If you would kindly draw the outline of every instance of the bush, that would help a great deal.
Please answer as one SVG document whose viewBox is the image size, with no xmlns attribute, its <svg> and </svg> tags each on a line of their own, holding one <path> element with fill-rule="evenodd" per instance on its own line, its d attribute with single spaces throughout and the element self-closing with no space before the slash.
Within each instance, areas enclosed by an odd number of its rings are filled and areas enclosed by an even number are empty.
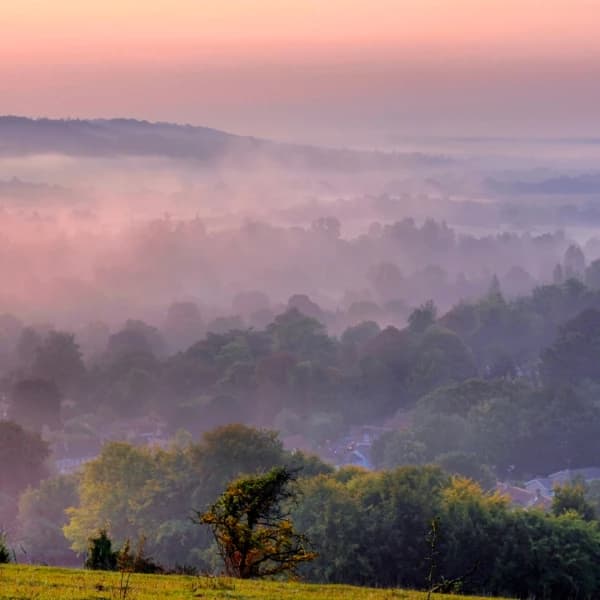
<svg viewBox="0 0 600 600">
<path fill-rule="evenodd" d="M 139 540 L 135 552 L 132 551 L 130 540 L 126 540 L 123 546 L 117 554 L 117 567 L 119 571 L 123 572 L 153 574 L 165 572 L 161 566 L 155 563 L 152 558 L 145 554 L 145 549 L 146 539 L 143 535 Z"/>
<path fill-rule="evenodd" d="M 93 570 L 101 570 L 112 571 L 117 569 L 117 557 L 118 553 L 112 550 L 112 543 L 106 530 L 102 528 L 96 537 L 90 538 L 89 542 L 88 551 L 85 563 L 85 568 Z"/>
<path fill-rule="evenodd" d="M 0 564 L 6 564 L 11 562 L 11 554 L 7 546 L 4 534 L 0 534 Z"/>
</svg>

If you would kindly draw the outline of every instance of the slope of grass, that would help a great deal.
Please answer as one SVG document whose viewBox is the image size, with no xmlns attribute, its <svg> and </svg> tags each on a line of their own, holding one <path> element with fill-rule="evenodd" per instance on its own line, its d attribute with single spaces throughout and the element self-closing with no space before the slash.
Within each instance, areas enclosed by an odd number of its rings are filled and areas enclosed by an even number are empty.
<svg viewBox="0 0 600 600">
<path fill-rule="evenodd" d="M 118 573 L 112 573 L 14 565 L 0 566 L 0 600 L 145 600 L 152 599 L 181 600 L 185 599 L 222 600 L 304 600 L 426 600 L 427 593 L 398 590 L 378 590 L 347 586 L 320 585 L 258 581 L 242 581 L 223 578 L 148 575 L 134 574 L 128 578 Z M 431 598 L 459 600 L 461 596 L 449 596 L 434 594 Z"/>
</svg>

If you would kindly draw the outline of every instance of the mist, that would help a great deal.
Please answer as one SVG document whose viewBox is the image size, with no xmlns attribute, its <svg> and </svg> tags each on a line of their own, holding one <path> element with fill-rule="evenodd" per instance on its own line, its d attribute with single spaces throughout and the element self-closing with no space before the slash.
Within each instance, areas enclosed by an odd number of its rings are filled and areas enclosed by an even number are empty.
<svg viewBox="0 0 600 600">
<path fill-rule="evenodd" d="M 557 483 L 577 486 L 581 476 L 587 518 L 600 503 L 596 494 L 600 379 L 595 354 L 600 333 L 600 268 L 598 140 L 591 138 L 408 138 L 391 134 L 378 150 L 285 143 L 186 125 L 130 120 L 61 120 L 0 117 L 0 418 L 0 447 L 17 467 L 0 475 L 0 520 L 11 543 L 19 544 L 19 561 L 77 566 L 100 530 L 125 548 L 128 540 L 148 536 L 148 548 L 163 570 L 176 573 L 182 564 L 212 572 L 218 554 L 189 518 L 190 502 L 208 506 L 235 477 L 286 467 L 302 474 L 298 484 L 304 494 L 293 517 L 313 535 L 326 558 L 303 571 L 310 581 L 330 581 L 322 572 L 346 546 L 329 550 L 321 536 L 320 486 L 350 486 L 364 477 L 364 491 L 391 476 L 411 489 L 420 479 L 440 482 L 419 497 L 425 509 L 463 485 L 483 503 L 500 501 L 502 519 L 531 518 L 556 510 Z M 370 566 L 363 579 L 338 574 L 332 581 L 376 585 L 383 571 Z M 510 578 L 494 589 L 489 583 L 473 585 L 472 591 L 514 593 Z M 539 516 L 548 528 L 562 528 L 559 509 Z M 385 582 L 420 587 L 419 578 L 402 580 L 390 571 Z M 174 519 L 164 517 L 165 506 L 173 507 Z M 128 488 L 132 471 L 141 479 Z"/>
</svg>

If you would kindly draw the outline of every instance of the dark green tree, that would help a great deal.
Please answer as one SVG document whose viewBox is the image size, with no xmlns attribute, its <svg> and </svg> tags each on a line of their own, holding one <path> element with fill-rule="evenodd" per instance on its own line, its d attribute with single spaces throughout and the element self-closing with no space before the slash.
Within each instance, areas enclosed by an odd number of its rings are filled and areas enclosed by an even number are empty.
<svg viewBox="0 0 600 600">
<path fill-rule="evenodd" d="M 0 534 L 0 564 L 6 564 L 11 562 L 11 554 L 6 544 L 6 540 L 5 539 L 4 534 Z"/>
<path fill-rule="evenodd" d="M 111 571 L 117 569 L 118 552 L 113 551 L 112 546 L 112 542 L 105 528 L 101 529 L 95 537 L 90 538 L 87 556 L 85 562 L 85 569 Z"/>
</svg>

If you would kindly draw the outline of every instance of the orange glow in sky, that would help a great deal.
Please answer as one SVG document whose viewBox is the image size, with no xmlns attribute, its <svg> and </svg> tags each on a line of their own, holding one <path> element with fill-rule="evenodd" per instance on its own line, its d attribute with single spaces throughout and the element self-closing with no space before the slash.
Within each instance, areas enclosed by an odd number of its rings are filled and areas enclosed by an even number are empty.
<svg viewBox="0 0 600 600">
<path fill-rule="evenodd" d="M 461 96 L 456 87 L 464 88 L 468 104 L 478 94 L 484 103 L 491 86 L 494 100 L 504 95 L 509 108 L 528 98 L 514 97 L 515 85 L 527 85 L 537 102 L 536 76 L 545 94 L 564 74 L 586 99 L 581 106 L 565 97 L 583 118 L 598 89 L 589 89 L 589 78 L 597 78 L 600 55 L 600 0 L 3 0 L 0 15 L 0 113 L 96 116 L 121 114 L 166 120 L 199 122 L 256 132 L 268 112 L 274 120 L 304 111 L 308 118 L 322 116 L 330 109 L 356 119 L 359 100 L 366 111 L 381 113 L 408 95 L 408 105 L 388 117 L 407 120 L 412 106 L 427 105 L 430 94 L 443 94 L 461 110 Z M 502 128 L 513 112 L 503 120 L 490 114 L 493 123 Z M 372 105 L 363 103 L 366 93 Z M 487 123 L 484 110 L 480 120 Z"/>
<path fill-rule="evenodd" d="M 44 0 L 8 0 L 2 5 L 0 47 L 5 56 L 19 56 L 31 61 L 49 59 L 75 63 L 86 58 L 128 61 L 162 60 L 185 61 L 201 59 L 206 49 L 216 48 L 244 59 L 251 59 L 256 52 L 295 52 L 316 58 L 327 49 L 358 54 L 366 48 L 426 53 L 428 49 L 453 49 L 458 53 L 469 51 L 508 53 L 523 52 L 560 56 L 600 52 L 600 3 L 596 0 Z"/>
</svg>

